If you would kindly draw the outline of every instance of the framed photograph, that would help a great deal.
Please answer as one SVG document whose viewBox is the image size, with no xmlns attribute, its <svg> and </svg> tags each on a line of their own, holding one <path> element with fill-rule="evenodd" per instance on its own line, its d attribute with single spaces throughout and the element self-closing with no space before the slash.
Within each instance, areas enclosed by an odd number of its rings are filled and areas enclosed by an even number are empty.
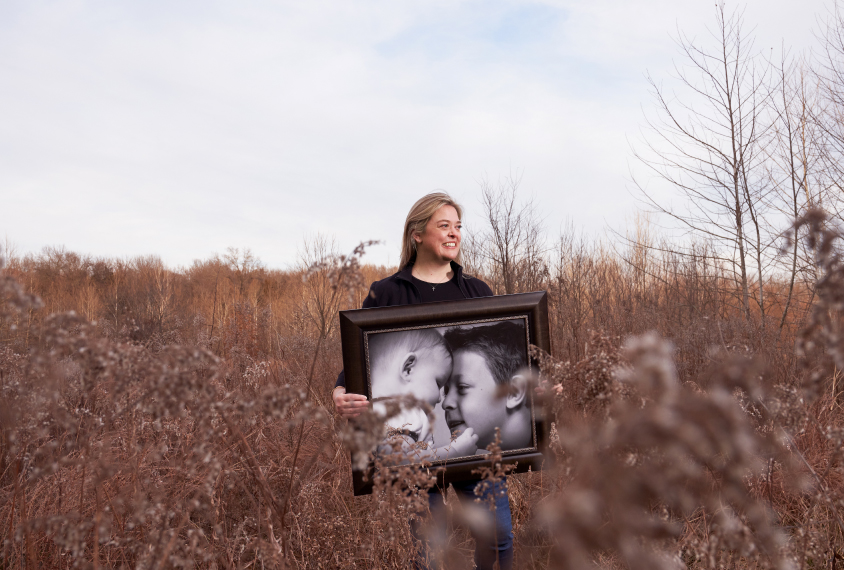
<svg viewBox="0 0 844 570">
<path fill-rule="evenodd" d="M 433 470 L 442 467 L 438 476 L 440 485 L 479 477 L 472 471 L 488 463 L 486 457 L 498 431 L 504 464 L 516 464 L 515 472 L 542 469 L 548 427 L 544 411 L 534 398 L 533 379 L 538 374 L 537 363 L 530 358 L 528 347 L 532 344 L 550 353 L 546 292 L 539 292 L 453 301 L 355 310 L 339 312 L 347 392 L 366 395 L 375 410 L 388 416 L 384 440 L 375 453 L 388 455 L 395 464 L 430 463 Z M 365 470 L 353 469 L 355 495 L 371 493 L 372 463 Z"/>
</svg>

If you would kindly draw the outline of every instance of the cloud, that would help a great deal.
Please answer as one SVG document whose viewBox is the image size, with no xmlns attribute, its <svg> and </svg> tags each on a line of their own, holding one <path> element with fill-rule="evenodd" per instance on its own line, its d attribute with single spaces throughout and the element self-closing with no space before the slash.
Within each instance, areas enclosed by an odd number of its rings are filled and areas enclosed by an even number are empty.
<svg viewBox="0 0 844 570">
<path fill-rule="evenodd" d="M 443 187 L 466 203 L 468 227 L 479 224 L 477 179 L 522 171 L 524 189 L 536 195 L 552 231 L 567 217 L 591 231 L 621 224 L 635 204 L 627 192 L 628 136 L 635 135 L 647 97 L 644 71 L 667 77 L 674 52 L 670 35 L 678 27 L 700 37 L 713 16 L 710 3 L 679 7 L 664 0 L 638 3 L 605 0 L 546 2 L 490 2 L 439 0 L 413 3 L 362 0 L 358 2 L 115 2 L 81 1 L 7 2 L 0 7 L 0 168 L 0 229 L 27 251 L 58 243 L 85 253 L 119 256 L 156 253 L 172 264 L 185 264 L 232 246 L 248 246 L 270 266 L 292 263 L 304 233 L 334 233 L 345 250 L 365 239 L 384 239 L 387 245 L 372 251 L 374 262 L 396 261 L 397 237 L 409 206 L 422 194 Z M 782 32 L 799 48 L 811 41 L 811 5 L 754 2 L 747 7 L 747 19 L 766 29 L 765 43 Z"/>
</svg>

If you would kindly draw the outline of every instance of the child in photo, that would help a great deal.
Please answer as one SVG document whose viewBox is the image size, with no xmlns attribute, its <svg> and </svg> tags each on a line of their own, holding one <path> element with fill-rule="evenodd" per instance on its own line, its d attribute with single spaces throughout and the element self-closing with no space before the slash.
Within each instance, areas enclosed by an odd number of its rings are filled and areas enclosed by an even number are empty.
<svg viewBox="0 0 844 570">
<path fill-rule="evenodd" d="M 456 327 L 446 331 L 444 337 L 452 352 L 453 366 L 449 380 L 444 389 L 443 407 L 448 425 L 453 434 L 474 430 L 479 448 L 484 449 L 495 440 L 495 428 L 500 428 L 501 450 L 519 449 L 531 446 L 532 428 L 528 394 L 528 381 L 522 371 L 526 363 L 525 327 L 510 320 L 493 324 L 468 328 Z"/>
<path fill-rule="evenodd" d="M 433 328 L 375 334 L 369 337 L 369 358 L 373 408 L 385 412 L 384 401 L 408 395 L 433 407 L 442 399 L 442 390 L 451 374 L 453 363 L 451 354 L 441 334 Z M 477 437 L 471 429 L 462 431 L 449 445 L 434 448 L 433 429 L 427 413 L 420 406 L 402 407 L 401 413 L 387 420 L 387 426 L 402 433 L 402 452 L 419 460 L 434 460 L 452 458 L 475 454 Z"/>
</svg>

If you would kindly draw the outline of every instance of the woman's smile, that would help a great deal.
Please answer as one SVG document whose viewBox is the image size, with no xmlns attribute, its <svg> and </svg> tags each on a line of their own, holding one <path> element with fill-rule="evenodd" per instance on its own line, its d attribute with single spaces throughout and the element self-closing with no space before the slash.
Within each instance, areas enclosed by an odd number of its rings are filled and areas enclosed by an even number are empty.
<svg viewBox="0 0 844 570">
<path fill-rule="evenodd" d="M 445 205 L 434 214 L 427 224 L 423 233 L 416 235 L 418 256 L 419 260 L 423 259 L 427 260 L 432 258 L 441 261 L 451 261 L 457 257 L 460 246 L 462 225 L 457 211 L 453 206 Z"/>
</svg>

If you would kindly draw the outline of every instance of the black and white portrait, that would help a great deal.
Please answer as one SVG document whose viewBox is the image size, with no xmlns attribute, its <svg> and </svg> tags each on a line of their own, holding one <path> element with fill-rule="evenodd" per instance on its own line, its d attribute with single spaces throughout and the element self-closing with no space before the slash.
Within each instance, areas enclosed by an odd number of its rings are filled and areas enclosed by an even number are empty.
<svg viewBox="0 0 844 570">
<path fill-rule="evenodd" d="M 376 409 L 386 410 L 388 401 L 407 401 L 408 397 L 427 404 L 433 411 L 430 415 L 420 406 L 402 405 L 401 410 L 387 421 L 393 444 L 399 436 L 402 452 L 408 455 L 408 461 L 427 460 L 431 462 L 485 455 L 499 428 L 502 452 L 536 447 L 532 404 L 527 371 L 529 364 L 526 318 L 515 318 L 477 322 L 456 323 L 446 326 L 391 330 L 367 333 L 367 361 L 372 402 Z"/>
</svg>

